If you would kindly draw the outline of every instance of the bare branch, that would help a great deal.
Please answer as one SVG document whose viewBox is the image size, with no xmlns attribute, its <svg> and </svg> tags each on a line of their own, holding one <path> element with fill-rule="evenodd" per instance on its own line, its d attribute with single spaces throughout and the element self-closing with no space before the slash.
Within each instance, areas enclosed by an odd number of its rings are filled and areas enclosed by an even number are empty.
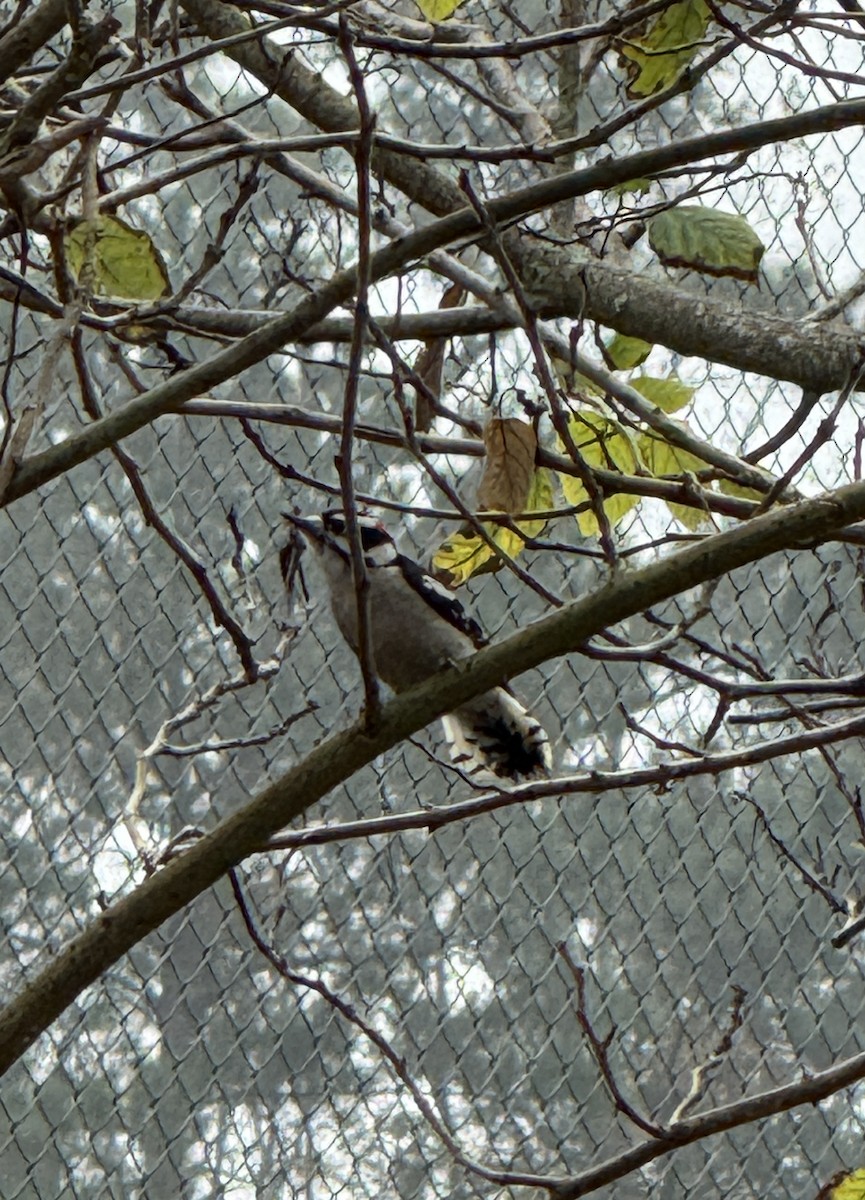
<svg viewBox="0 0 865 1200">
<path fill-rule="evenodd" d="M 586 992 L 586 968 L 574 962 L 565 943 L 560 943 L 557 948 L 559 955 L 564 959 L 574 978 L 577 991 L 577 1017 L 616 1109 L 624 1115 L 643 1132 L 654 1138 L 665 1138 L 665 1131 L 659 1126 L 645 1119 L 624 1096 L 613 1073 L 609 1060 L 609 1048 L 617 1031 L 613 1026 L 603 1040 L 597 1033 L 588 1014 Z"/>
<path fill-rule="evenodd" d="M 808 750 L 862 736 L 865 731 L 865 716 L 860 715 L 847 721 L 815 728 L 730 751 L 697 754 L 691 749 L 689 759 L 674 759 L 658 765 L 615 771 L 598 770 L 486 792 L 469 800 L 386 816 L 309 827 L 290 833 L 278 834 L 258 847 L 258 852 L 281 850 L 422 829 L 432 833 L 447 826 L 514 806 L 549 797 L 601 796 L 628 790 L 665 790 L 680 781 L 705 776 L 720 776 L 730 771 L 803 753 Z"/>
<path fill-rule="evenodd" d="M 370 186 L 371 141 L 375 126 L 375 119 L 368 104 L 363 76 L 357 63 L 347 25 L 342 16 L 340 22 L 340 48 L 347 63 L 361 121 L 360 136 L 354 153 L 357 183 L 358 243 L 357 286 L 355 304 L 355 316 L 342 413 L 340 451 L 336 462 L 350 553 L 357 608 L 358 657 L 363 681 L 365 700 L 364 717 L 369 729 L 373 731 L 379 718 L 381 706 L 380 688 L 375 665 L 369 604 L 369 583 L 358 521 L 352 462 L 361 367 L 369 323 L 369 289 L 371 277 L 371 209 Z"/>
<path fill-rule="evenodd" d="M 762 827 L 772 843 L 786 861 L 790 862 L 806 885 L 823 899 L 835 913 L 850 916 L 848 905 L 838 898 L 827 884 L 816 877 L 814 873 L 808 869 L 800 859 L 774 831 L 764 810 L 748 792 L 740 791 L 736 793 L 741 801 L 750 805 L 755 811 Z"/>
<path fill-rule="evenodd" d="M 6 1071 L 76 996 L 136 943 L 317 800 L 383 751 L 472 697 L 552 657 L 572 651 L 601 630 L 681 592 L 779 550 L 830 539 L 838 529 L 865 516 L 865 483 L 844 487 L 824 497 L 767 514 L 743 526 L 688 546 L 663 560 L 608 583 L 597 592 L 555 612 L 500 643 L 494 644 L 383 705 L 379 727 L 371 734 L 362 723 L 329 738 L 310 752 L 303 764 L 274 783 L 185 854 L 105 912 L 14 999 L 0 1016 L 0 1071 Z M 762 1097 L 726 1111 L 718 1129 L 761 1114 Z M 714 1129 L 709 1113 L 692 1134 L 676 1126 L 675 1144 L 705 1136 Z M 784 1106 L 788 1108 L 810 1094 L 807 1080 L 796 1089 Z M 819 1078 L 825 1082 L 840 1077 L 830 1072 Z M 854 1069 L 865 1073 L 864 1055 Z"/>
<path fill-rule="evenodd" d="M 42 0 L 38 5 L 15 22 L 0 39 L 0 82 L 5 82 L 44 45 L 62 29 L 67 20 L 67 0 Z"/>
<path fill-rule="evenodd" d="M 379 1052 L 408 1091 L 414 1103 L 435 1134 L 440 1139 L 456 1162 L 482 1178 L 499 1179 L 502 1173 L 486 1168 L 463 1152 L 442 1118 L 419 1085 L 415 1082 L 404 1059 L 370 1021 L 359 1013 L 356 1007 L 345 1000 L 319 978 L 292 969 L 284 957 L 278 954 L 261 933 L 253 917 L 250 906 L 241 886 L 237 869 L 231 869 L 228 874 L 234 897 L 248 934 L 256 948 L 284 980 L 294 986 L 315 992 L 349 1024 L 360 1031 Z"/>
<path fill-rule="evenodd" d="M 728 1025 L 708 1060 L 693 1070 L 691 1083 L 688 1093 L 675 1110 L 670 1119 L 670 1124 L 674 1126 L 680 1123 L 704 1096 L 711 1079 L 722 1065 L 725 1058 L 731 1049 L 734 1034 L 743 1025 L 743 1008 L 747 994 L 741 986 L 734 985 L 732 1002 Z"/>
</svg>

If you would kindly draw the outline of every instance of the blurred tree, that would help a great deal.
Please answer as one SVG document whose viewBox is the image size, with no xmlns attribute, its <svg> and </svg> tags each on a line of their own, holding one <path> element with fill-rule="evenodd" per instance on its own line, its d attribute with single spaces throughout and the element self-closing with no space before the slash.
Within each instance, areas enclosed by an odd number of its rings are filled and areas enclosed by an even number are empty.
<svg viewBox="0 0 865 1200">
<path fill-rule="evenodd" d="M 226 5 L 219 0 L 83 5 L 48 1 L 3 7 L 0 31 L 0 311 L 6 351 L 0 390 L 0 707 L 3 954 L 1 1197 L 197 1197 L 554 1195 L 812 1197 L 861 1165 L 864 1061 L 858 874 L 865 835 L 861 793 L 864 489 L 861 416 L 863 25 L 859 5 L 563 2 L 523 5 Z M 279 515 L 336 506 L 375 511 L 411 551 L 464 588 L 495 645 L 366 720 L 363 681 Z M 454 770 L 431 722 L 444 707 L 513 674 L 555 743 L 556 779 L 503 792 Z"/>
</svg>

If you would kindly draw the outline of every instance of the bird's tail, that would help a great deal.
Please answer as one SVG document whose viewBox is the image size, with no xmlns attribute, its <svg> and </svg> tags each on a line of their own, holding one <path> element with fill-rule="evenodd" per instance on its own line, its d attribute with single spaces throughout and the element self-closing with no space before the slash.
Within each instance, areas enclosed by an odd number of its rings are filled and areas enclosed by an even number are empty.
<svg viewBox="0 0 865 1200">
<path fill-rule="evenodd" d="M 516 782 L 544 777 L 550 773 L 552 761 L 548 738 L 543 728 L 508 690 L 500 687 L 484 694 L 441 720 L 454 763 L 471 773 L 488 772 L 498 777 Z"/>
</svg>

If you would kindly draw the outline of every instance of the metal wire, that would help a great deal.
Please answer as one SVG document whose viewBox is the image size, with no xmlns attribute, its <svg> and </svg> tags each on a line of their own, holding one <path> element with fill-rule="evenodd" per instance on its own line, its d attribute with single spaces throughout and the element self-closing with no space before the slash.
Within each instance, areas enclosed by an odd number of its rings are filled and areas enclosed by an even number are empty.
<svg viewBox="0 0 865 1200">
<path fill-rule="evenodd" d="M 453 1147 L 488 1170 L 564 1176 L 619 1153 L 643 1136 L 616 1107 L 579 1016 L 606 1038 L 613 1079 L 646 1122 L 668 1122 L 730 1031 L 698 1104 L 717 1106 L 821 1069 L 864 1049 L 860 945 L 831 946 L 856 898 L 863 838 L 861 747 L 853 740 L 657 789 L 631 786 L 530 801 L 437 830 L 340 839 L 256 856 L 238 871 L 239 900 L 226 881 L 145 940 L 42 1037 L 0 1088 L 0 1199 L 137 1197 L 460 1196 L 506 1194 L 462 1162 Z M 279 565 L 282 508 L 321 509 L 338 483 L 333 435 L 308 429 L 173 414 L 123 441 L 143 483 L 144 506 L 121 462 L 105 453 L 6 508 L 0 521 L 0 748 L 4 994 L 12 995 L 109 902 L 129 889 L 185 825 L 208 830 L 357 712 L 363 694 L 357 663 L 335 631 L 313 572 L 286 598 Z M 624 771 L 691 750 L 734 750 L 833 718 L 800 697 L 735 698 L 708 747 L 702 742 L 731 683 L 847 674 L 865 668 L 861 550 L 835 545 L 766 561 L 615 632 L 641 648 L 681 621 L 681 633 L 662 652 L 615 656 L 607 643 L 519 679 L 518 689 L 550 731 L 559 771 Z M 248 164 L 224 163 L 126 203 L 122 217 L 154 239 L 177 287 L 220 244 L 191 301 L 211 309 L 281 311 L 355 259 L 355 221 L 270 162 L 249 180 Z M 801 316 L 863 271 L 861 133 L 768 148 L 704 182 L 698 201 L 744 215 L 766 244 L 760 287 L 672 271 L 694 293 Z M 837 1167 L 861 1165 L 861 1095 L 857 1091 L 684 1148 L 609 1186 L 611 1197 L 812 1197 Z M 527 107 L 516 115 L 484 61 L 414 59 L 358 50 L 380 130 L 409 141 L 487 148 L 517 143 L 557 89 L 556 57 L 546 51 L 509 64 Z M 832 84 L 740 44 L 696 85 L 588 152 L 613 155 L 831 100 Z M 185 67 L 198 114 L 150 80 L 128 89 L 109 118 L 113 129 L 161 139 L 213 114 L 231 116 L 256 138 L 307 134 L 303 119 L 221 55 Z M 375 761 L 309 815 L 314 826 L 451 804 L 471 793 L 433 728 Z M 800 399 L 792 387 L 655 350 L 643 371 L 677 373 L 698 390 L 684 417 L 697 435 L 738 454 L 775 433 Z M 528 339 L 513 333 L 449 342 L 442 402 L 464 421 L 520 412 L 517 389 L 537 393 Z M 340 413 L 348 347 L 291 345 L 212 394 Z M 408 551 L 427 553 L 450 527 L 417 514 L 448 506 L 424 468 L 399 448 L 357 441 L 355 489 L 411 510 L 388 518 Z M 162 379 L 172 367 L 163 342 L 134 344 L 85 328 L 80 347 L 103 412 Z M 570 518 L 561 518 L 521 562 L 567 601 L 597 586 L 603 570 Z M 7 391 L 17 402 L 36 378 L 53 320 L 6 297 L 1 320 L 14 360 Z M 471 581 L 472 605 L 493 637 L 542 613 L 541 599 L 506 571 Z M 853 399 L 796 484 L 809 494 L 851 478 L 859 420 Z M 32 451 L 83 426 L 80 380 L 67 353 L 54 378 Z M 391 360 L 370 349 L 358 393 L 358 425 L 402 427 Z M 819 25 L 771 43 L 840 72 L 862 72 L 861 45 Z M 586 135 L 622 103 L 622 63 L 611 48 L 577 105 L 571 132 Z M 110 172 L 136 148 L 107 133 L 101 143 L 104 188 L 125 187 L 187 160 L 171 145 Z M 372 289 L 373 314 L 435 308 L 442 284 L 419 269 Z M 683 529 L 661 502 L 644 500 L 615 531 L 629 550 Z M 471 162 L 473 187 L 486 198 L 540 177 L 538 161 Z M 350 154 L 332 147 L 303 158 L 349 200 L 355 193 Z M 763 464 L 779 473 L 807 447 L 833 402 L 824 397 L 795 436 Z M 466 17 L 500 40 L 522 36 L 507 7 L 473 4 Z M 435 465 L 470 506 L 479 466 L 466 456 L 435 457 Z M 299 51 L 331 80 L 342 70 L 332 42 L 297 28 Z M 577 220 L 628 226 L 627 198 L 593 196 Z M 31 237 L 27 279 L 54 296 L 48 243 Z M 171 355 L 199 361 L 214 351 L 202 335 L 168 332 Z M 518 17 L 534 33 L 558 28 L 557 6 L 536 4 Z M 409 224 L 414 210 L 394 188 L 381 187 L 381 210 Z M 244 682 L 240 644 L 218 617 L 231 614 L 262 677 Z M 34 63 L 54 63 L 67 45 L 61 33 Z M 220 220 L 246 185 L 250 196 L 228 225 Z M 19 272 L 20 255 L 7 237 L 2 266 Z M 651 260 L 644 239 L 630 252 L 639 267 Z M 583 1002 L 570 964 L 585 964 Z M 418 1107 L 423 1097 L 453 1145 Z M 89 83 L 116 75 L 111 61 Z M 223 609 L 207 601 L 203 573 Z M 440 418 L 436 432 L 464 431 Z"/>
</svg>

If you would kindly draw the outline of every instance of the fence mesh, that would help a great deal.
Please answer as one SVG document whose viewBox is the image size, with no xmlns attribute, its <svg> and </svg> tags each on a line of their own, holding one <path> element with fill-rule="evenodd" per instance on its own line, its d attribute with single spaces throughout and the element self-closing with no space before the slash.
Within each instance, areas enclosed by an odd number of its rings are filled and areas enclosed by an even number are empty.
<svg viewBox="0 0 865 1200">
<path fill-rule="evenodd" d="M 610 1075 L 646 1122 L 668 1121 L 722 1045 L 697 1110 L 803 1077 L 864 1049 L 861 943 L 831 947 L 858 884 L 865 827 L 860 743 L 852 740 L 656 785 L 623 776 L 622 786 L 537 799 L 443 826 L 356 837 L 351 831 L 256 856 L 141 943 L 59 1019 L 7 1076 L 1 1090 L 0 1198 L 186 1197 L 190 1200 L 394 1195 L 413 1198 L 532 1194 L 467 1168 L 418 1105 L 427 1104 L 463 1154 L 487 1170 L 556 1178 L 620 1154 L 643 1135 L 613 1101 L 581 1016 L 608 1045 Z M 210 399 L 304 410 L 286 423 L 196 412 L 166 416 L 6 507 L 0 524 L 3 990 L 10 997 L 147 871 L 182 828 L 210 829 L 356 715 L 364 697 L 357 662 L 338 635 L 312 569 L 287 597 L 280 571 L 284 508 L 315 511 L 332 504 L 349 347 L 342 341 L 292 345 L 208 392 Z M 286 310 L 357 257 L 353 160 L 339 143 L 217 159 L 230 138 L 309 138 L 322 132 L 279 96 L 279 78 L 260 79 L 218 50 L 115 92 L 86 91 L 229 33 L 206 4 L 180 8 L 117 5 L 121 25 L 71 115 L 104 114 L 97 188 L 106 205 L 157 245 L 176 291 L 198 270 L 185 310 L 232 322 Z M 595 646 L 521 677 L 516 687 L 550 732 L 558 771 L 638 771 L 697 750 L 718 709 L 718 685 L 860 672 L 865 621 L 860 547 L 854 542 L 772 557 L 616 630 L 631 647 L 649 645 L 684 620 L 682 635 L 654 653 Z M 625 105 L 623 47 L 607 42 L 504 59 L 434 59 L 355 47 L 379 133 L 426 146 L 497 148 L 611 127 L 580 163 L 856 96 L 864 65 L 857 21 L 804 4 L 785 7 L 807 17 L 752 43 L 719 24 L 696 53 L 693 87 L 613 130 Z M 850 130 L 764 149 L 719 171 L 668 177 L 667 197 L 695 187 L 695 201 L 742 214 L 766 244 L 760 286 L 670 270 L 685 288 L 796 317 L 855 282 L 863 262 L 861 132 Z M 37 392 L 46 402 L 28 452 L 46 448 L 227 343 L 226 326 L 210 338 L 191 319 L 136 343 L 120 324 L 82 327 L 77 358 L 65 344 L 47 381 L 38 374 L 57 336 L 59 292 L 49 237 L 36 224 L 25 245 L 13 230 L 1 241 L 6 390 L 15 413 Z M 862 1089 L 679 1149 L 600 1191 L 613 1197 L 812 1197 L 835 1169 L 861 1165 Z M 453 804 L 472 795 L 432 727 L 367 766 L 307 816 L 311 828 Z M 801 399 L 795 387 L 653 348 L 646 370 L 676 373 L 697 391 L 685 418 L 697 436 L 737 454 L 775 434 Z M 438 435 L 451 438 L 539 393 L 527 337 L 510 331 L 449 341 Z M 450 507 L 426 467 L 404 448 L 359 438 L 354 447 L 356 492 L 379 502 L 404 549 L 426 558 L 453 524 L 422 515 Z M 839 715 L 755 690 L 724 713 L 710 752 L 743 752 Z M 605 576 L 596 545 L 563 516 L 520 563 L 563 601 L 589 593 Z M 469 0 L 455 17 L 504 42 L 610 16 L 606 4 L 504 6 Z M 542 598 L 506 569 L 469 582 L 470 605 L 494 638 L 547 612 Z M 359 424 L 399 430 L 410 397 L 385 351 L 367 350 L 360 379 Z M 795 481 L 809 494 L 859 472 L 855 395 Z M 309 21 L 272 34 L 339 95 L 351 92 L 338 42 Z M 530 152 L 461 161 L 482 201 L 540 178 L 552 168 Z M 643 500 L 615 531 L 631 563 L 666 552 L 657 539 L 687 533 L 660 501 Z M 426 311 L 439 304 L 443 281 L 424 265 L 371 289 L 373 313 Z M 629 227 L 642 200 L 603 193 L 582 202 L 578 230 L 596 248 Z M 6 83 L 10 113 L 70 51 L 65 27 Z M 75 142 L 35 176 L 64 216 L 80 211 Z M 781 474 L 812 442 L 836 397 L 824 397 L 765 466 Z M 394 185 L 373 180 L 375 215 L 409 225 L 426 217 Z M 480 466 L 469 454 L 428 456 L 470 506 Z M 570 114 L 556 104 L 567 70 L 584 69 L 598 59 Z M 384 9 L 353 6 L 367 31 L 390 29 Z M 644 239 L 629 250 L 632 270 L 659 271 Z M 759 6 L 722 6 L 733 26 L 756 22 Z M 429 151 L 426 166 L 453 184 L 455 168 Z M 464 261 L 495 279 L 493 261 L 469 249 Z M 14 276 L 24 275 L 34 293 L 15 299 Z M 215 161 L 185 175 L 197 154 Z M 28 8 L 5 7 L 11 26 Z M 408 363 L 418 345 L 396 343 Z"/>
</svg>

